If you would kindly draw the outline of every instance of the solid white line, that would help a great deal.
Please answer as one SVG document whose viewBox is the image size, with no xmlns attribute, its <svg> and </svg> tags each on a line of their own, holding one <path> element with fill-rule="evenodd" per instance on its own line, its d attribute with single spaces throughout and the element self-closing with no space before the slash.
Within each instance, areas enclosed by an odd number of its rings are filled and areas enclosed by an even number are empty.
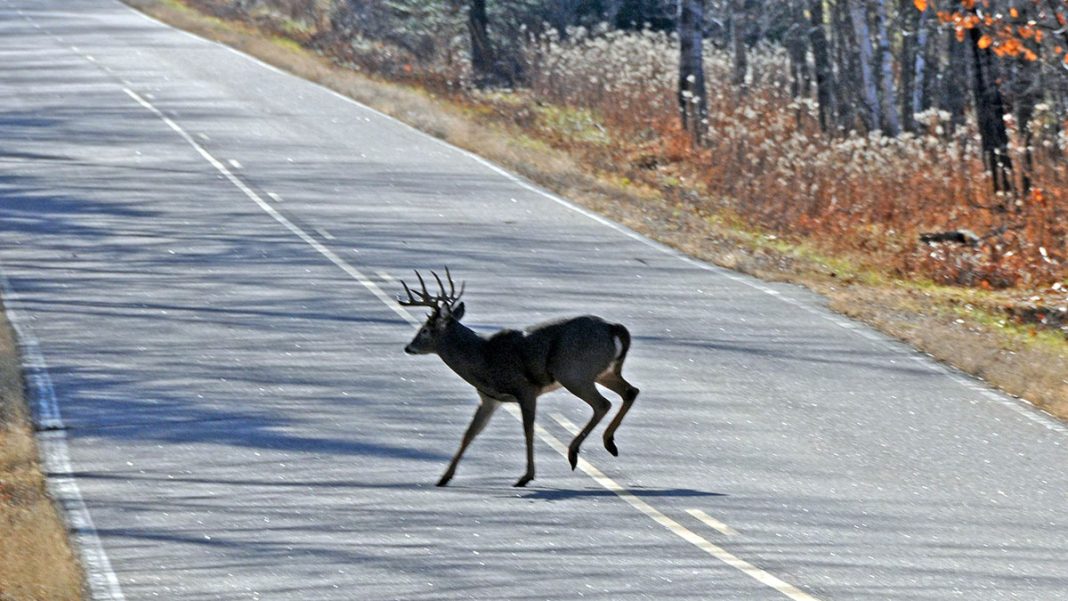
<svg viewBox="0 0 1068 601">
<path fill-rule="evenodd" d="M 61 504 L 77 543 L 85 569 L 91 596 L 94 601 L 125 601 L 124 595 L 80 491 L 69 458 L 67 439 L 50 375 L 36 338 L 22 317 L 20 299 L 0 266 L 0 290 L 3 296 L 6 315 L 14 330 L 23 360 L 23 371 L 37 414 L 37 427 L 43 430 L 37 436 L 47 477 L 47 484 L 52 496 Z"/>
<path fill-rule="evenodd" d="M 709 527 L 727 536 L 734 536 L 738 534 L 736 530 L 724 523 L 716 519 L 699 509 L 687 509 L 686 512 Z"/>
<path fill-rule="evenodd" d="M 191 145 L 200 155 L 229 181 L 264 211 L 318 252 L 348 274 L 409 324 L 418 325 L 423 323 L 402 308 L 372 280 L 318 241 L 311 235 L 285 217 L 264 200 L 220 161 L 208 152 L 177 124 L 149 102 L 128 88 L 123 88 L 124 92 L 146 109 L 153 113 Z"/>
<path fill-rule="evenodd" d="M 577 467 L 603 487 L 612 492 L 633 507 L 674 534 L 725 564 L 740 571 L 761 583 L 779 592 L 793 601 L 820 601 L 811 595 L 723 549 L 664 514 L 620 485 L 583 458 L 579 457 Z M 535 424 L 535 431 L 539 438 L 563 456 L 567 457 L 568 449 L 566 445 L 539 425 Z M 577 426 L 561 415 L 554 412 L 551 416 L 566 429 L 573 433 L 579 432 Z M 518 407 L 507 404 L 506 409 L 514 415 L 519 413 Z"/>
</svg>

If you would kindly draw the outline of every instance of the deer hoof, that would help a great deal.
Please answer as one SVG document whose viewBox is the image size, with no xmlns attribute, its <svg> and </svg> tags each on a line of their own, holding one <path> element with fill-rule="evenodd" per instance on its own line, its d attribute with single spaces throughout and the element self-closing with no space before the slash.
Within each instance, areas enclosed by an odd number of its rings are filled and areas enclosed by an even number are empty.
<svg viewBox="0 0 1068 601">
<path fill-rule="evenodd" d="M 519 479 L 514 485 L 514 487 L 523 487 L 532 480 L 534 479 L 533 475 L 525 475 Z"/>
<path fill-rule="evenodd" d="M 614 444 L 614 439 L 609 438 L 604 440 L 604 445 L 606 449 L 611 455 L 615 456 L 619 455 L 618 449 L 615 443 Z"/>
<path fill-rule="evenodd" d="M 444 487 L 448 484 L 452 477 L 452 474 L 447 474 L 442 476 L 436 484 L 437 487 Z"/>
<path fill-rule="evenodd" d="M 573 471 L 576 469 L 578 458 L 578 448 L 574 448 L 569 450 L 568 455 L 568 460 Z"/>
</svg>

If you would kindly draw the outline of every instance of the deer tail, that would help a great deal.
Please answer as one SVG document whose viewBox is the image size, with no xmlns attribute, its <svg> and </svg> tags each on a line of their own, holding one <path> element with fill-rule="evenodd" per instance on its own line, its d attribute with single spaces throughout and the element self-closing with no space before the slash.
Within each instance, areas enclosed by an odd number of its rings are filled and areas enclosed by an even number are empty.
<svg viewBox="0 0 1068 601">
<path fill-rule="evenodd" d="M 610 330 L 616 349 L 616 356 L 614 360 L 615 370 L 617 373 L 622 369 L 622 365 L 630 348 L 631 340 L 630 334 L 626 327 L 619 323 L 610 325 Z"/>
</svg>

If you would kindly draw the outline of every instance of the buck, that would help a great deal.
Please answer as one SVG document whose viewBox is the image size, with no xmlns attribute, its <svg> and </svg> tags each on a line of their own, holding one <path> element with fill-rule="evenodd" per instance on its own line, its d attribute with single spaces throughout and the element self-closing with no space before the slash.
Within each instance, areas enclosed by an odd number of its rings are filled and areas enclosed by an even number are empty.
<svg viewBox="0 0 1068 601">
<path fill-rule="evenodd" d="M 431 272 L 441 291 L 436 295 L 430 294 L 421 275 L 415 271 L 422 290 L 415 293 L 402 281 L 408 299 L 397 297 L 401 306 L 419 306 L 431 308 L 426 321 L 405 349 L 407 354 L 437 354 L 451 370 L 476 389 L 481 401 L 463 436 L 460 446 L 436 486 L 445 486 L 452 479 L 462 455 L 475 437 L 481 432 L 501 402 L 516 402 L 520 408 L 526 448 L 526 471 L 514 486 L 523 487 L 535 477 L 533 442 L 536 401 L 539 396 L 561 386 L 590 405 L 594 414 L 569 445 L 568 459 L 574 471 L 582 443 L 608 412 L 612 404 L 598 391 L 597 383 L 621 396 L 622 406 L 602 435 L 604 446 L 614 456 L 618 456 L 614 434 L 640 391 L 624 379 L 621 372 L 630 344 L 630 334 L 624 326 L 590 315 L 552 321 L 532 326 L 523 331 L 505 329 L 485 338 L 461 323 L 465 308 L 460 299 L 466 286 L 462 282 L 458 294 L 447 267 L 448 293 L 438 274 Z"/>
</svg>

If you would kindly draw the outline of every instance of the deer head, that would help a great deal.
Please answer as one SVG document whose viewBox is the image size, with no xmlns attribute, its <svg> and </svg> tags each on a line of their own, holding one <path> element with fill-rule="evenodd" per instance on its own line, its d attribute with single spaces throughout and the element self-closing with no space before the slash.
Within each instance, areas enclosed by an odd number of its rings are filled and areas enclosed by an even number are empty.
<svg viewBox="0 0 1068 601">
<path fill-rule="evenodd" d="M 458 302 L 464 291 L 465 283 L 461 282 L 461 290 L 457 293 L 447 265 L 445 269 L 449 287 L 448 293 L 439 276 L 431 270 L 431 274 L 438 283 L 440 292 L 433 296 L 429 293 L 421 275 L 416 271 L 421 290 L 414 294 L 405 283 L 401 282 L 409 299 L 398 298 L 398 302 L 403 306 L 423 306 L 431 308 L 426 320 L 416 335 L 404 349 L 407 354 L 421 354 L 436 353 L 441 336 L 453 322 L 458 322 L 464 314 L 464 303 Z"/>
</svg>

